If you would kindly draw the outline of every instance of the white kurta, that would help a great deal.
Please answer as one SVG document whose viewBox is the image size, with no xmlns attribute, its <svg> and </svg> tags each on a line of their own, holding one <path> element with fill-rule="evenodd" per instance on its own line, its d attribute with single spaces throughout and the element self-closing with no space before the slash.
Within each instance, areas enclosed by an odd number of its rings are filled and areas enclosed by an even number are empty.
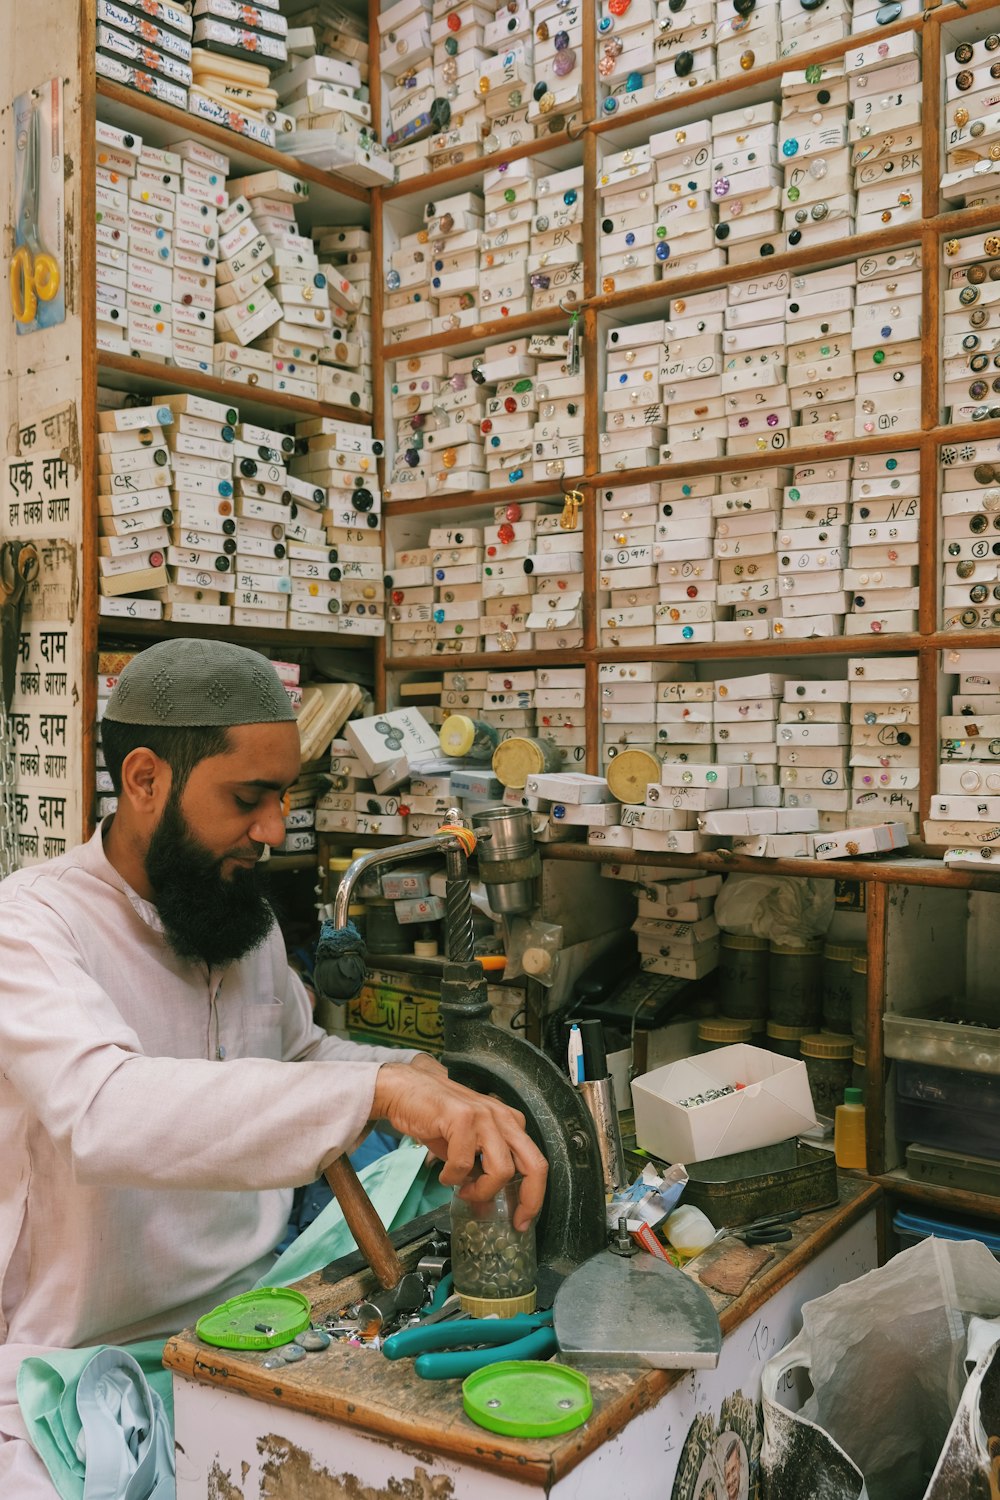
<svg viewBox="0 0 1000 1500">
<path fill-rule="evenodd" d="M 314 1180 L 334 1156 L 351 1147 L 365 1130 L 380 1062 L 413 1056 L 332 1039 L 314 1025 L 305 989 L 289 968 L 277 928 L 262 949 L 218 972 L 178 960 L 167 946 L 156 911 L 127 886 L 105 857 L 100 828 L 89 843 L 46 865 L 17 873 L 0 884 L 0 1338 L 0 1390 L 17 1346 L 116 1343 L 175 1331 L 218 1302 L 250 1286 L 266 1267 L 286 1227 L 292 1186 Z"/>
</svg>

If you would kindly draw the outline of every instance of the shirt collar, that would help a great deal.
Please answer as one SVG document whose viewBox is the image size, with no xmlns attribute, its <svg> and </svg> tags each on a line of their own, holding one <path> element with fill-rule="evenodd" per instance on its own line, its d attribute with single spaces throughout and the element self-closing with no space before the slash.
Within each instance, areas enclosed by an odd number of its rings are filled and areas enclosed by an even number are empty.
<svg viewBox="0 0 1000 1500">
<path fill-rule="evenodd" d="M 125 880 L 108 859 L 104 846 L 104 837 L 114 815 L 109 815 L 100 822 L 91 838 L 83 848 L 84 856 L 82 863 L 95 876 L 119 891 L 126 897 L 140 919 L 155 932 L 164 933 L 163 924 L 155 905 L 141 897 Z"/>
</svg>

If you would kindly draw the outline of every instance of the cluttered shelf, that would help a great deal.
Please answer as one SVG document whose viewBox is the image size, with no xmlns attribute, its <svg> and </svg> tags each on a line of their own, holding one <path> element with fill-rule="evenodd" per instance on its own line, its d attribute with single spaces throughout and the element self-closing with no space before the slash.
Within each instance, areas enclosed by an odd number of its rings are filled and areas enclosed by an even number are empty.
<svg viewBox="0 0 1000 1500">
<path fill-rule="evenodd" d="M 412 197 L 421 198 L 441 187 L 448 186 L 485 173 L 499 166 L 524 158 L 562 150 L 577 143 L 581 137 L 564 130 L 524 142 L 519 146 L 441 168 L 414 179 L 407 179 L 381 189 L 381 203 L 389 204 Z"/>
<path fill-rule="evenodd" d="M 370 201 L 370 189 L 338 175 L 321 170 L 286 153 L 200 119 L 190 113 L 141 94 L 135 90 L 98 78 L 96 82 L 97 109 L 99 117 L 111 124 L 135 129 L 153 144 L 166 148 L 185 138 L 198 138 L 224 151 L 230 160 L 234 175 L 275 168 L 302 179 L 321 192 L 309 195 L 325 205 L 331 194 L 348 200 L 352 218 L 357 216 L 360 207 L 367 211 Z"/>
<path fill-rule="evenodd" d="M 558 307 L 528 312 L 490 322 L 482 322 L 384 346 L 382 356 L 386 361 L 449 349 L 459 354 L 465 350 L 475 350 L 485 342 L 507 336 L 538 331 L 566 324 L 568 313 Z M 387 310 L 387 319 L 391 317 L 391 310 Z"/>
<path fill-rule="evenodd" d="M 542 651 L 533 650 L 498 654 L 482 652 L 460 654 L 444 651 L 440 654 L 415 657 L 386 657 L 385 670 L 402 672 L 450 669 L 459 671 L 488 668 L 506 671 L 518 668 L 551 667 L 576 664 L 587 655 L 582 649 L 572 652 L 564 650 Z"/>
<path fill-rule="evenodd" d="M 927 1209 L 981 1219 L 1000 1220 L 1000 1198 L 986 1193 L 970 1191 L 953 1185 L 946 1186 L 912 1179 L 904 1167 L 876 1175 L 873 1179 L 893 1199 L 901 1199 L 912 1205 L 921 1205 Z"/>
<path fill-rule="evenodd" d="M 926 857 L 924 847 L 911 840 L 911 854 L 892 858 L 848 859 L 771 858 L 740 855 L 726 851 L 689 854 L 676 854 L 594 846 L 585 843 L 559 842 L 539 846 L 543 859 L 578 861 L 589 863 L 635 864 L 698 869 L 713 873 L 787 874 L 809 878 L 862 881 L 881 884 L 919 885 L 1000 892 L 1000 871 L 992 873 L 949 868 L 937 859 Z"/>
<path fill-rule="evenodd" d="M 524 484 L 509 485 L 503 489 L 491 489 L 479 491 L 445 492 L 417 499 L 387 499 L 384 517 L 389 519 L 430 512 L 472 509 L 478 506 L 495 506 L 501 504 L 551 498 L 561 488 L 558 481 L 551 480 Z"/>
<path fill-rule="evenodd" d="M 686 298 L 696 293 L 751 280 L 761 275 L 761 262 L 753 261 L 728 265 L 694 274 L 667 278 L 617 292 L 611 289 L 588 300 L 587 306 L 600 313 L 614 313 L 681 294 Z M 920 243 L 919 227 L 900 225 L 866 235 L 852 237 L 831 244 L 819 253 L 815 249 L 795 250 L 767 259 L 767 275 L 772 276 L 784 272 L 806 272 L 851 262 L 866 256 Z"/>
<path fill-rule="evenodd" d="M 599 471 L 584 476 L 583 483 L 600 488 L 626 488 L 642 484 L 661 482 L 677 478 L 718 475 L 731 471 L 742 472 L 779 466 L 797 466 L 841 458 L 898 451 L 912 448 L 925 439 L 937 442 L 951 441 L 953 430 L 946 427 L 924 429 L 794 447 L 787 446 L 754 454 L 732 454 L 680 463 L 666 463 L 642 468 L 632 467 Z M 978 423 L 972 430 L 977 440 L 1000 434 L 1000 421 Z M 968 441 L 970 434 L 965 428 L 955 441 Z"/>
<path fill-rule="evenodd" d="M 130 640 L 136 638 L 157 640 L 175 638 L 225 639 L 237 644 L 347 649 L 356 651 L 372 649 L 376 639 L 372 637 L 323 631 L 277 630 L 273 628 L 229 625 L 222 626 L 161 620 L 134 619 L 123 615 L 101 615 L 98 619 L 98 635 L 101 642 Z"/>
<path fill-rule="evenodd" d="M 98 382 L 111 388 L 138 394 L 153 396 L 164 390 L 202 394 L 237 406 L 242 418 L 270 426 L 283 421 L 291 422 L 312 417 L 324 417 L 354 423 L 371 421 L 369 414 L 352 409 L 218 378 L 201 372 L 159 362 L 97 351 Z"/>
</svg>

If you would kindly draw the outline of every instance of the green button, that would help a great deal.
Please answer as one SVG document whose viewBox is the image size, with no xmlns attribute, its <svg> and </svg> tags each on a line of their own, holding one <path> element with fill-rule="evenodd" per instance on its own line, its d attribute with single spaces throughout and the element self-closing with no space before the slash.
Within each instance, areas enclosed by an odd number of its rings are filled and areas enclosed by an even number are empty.
<svg viewBox="0 0 1000 1500">
<path fill-rule="evenodd" d="M 504 200 L 508 203 L 514 202 L 516 198 L 516 190 L 512 188 L 509 188 L 504 191 Z"/>
<path fill-rule="evenodd" d="M 876 350 L 873 355 L 873 362 L 879 365 L 885 361 L 886 355 L 884 350 Z"/>
</svg>

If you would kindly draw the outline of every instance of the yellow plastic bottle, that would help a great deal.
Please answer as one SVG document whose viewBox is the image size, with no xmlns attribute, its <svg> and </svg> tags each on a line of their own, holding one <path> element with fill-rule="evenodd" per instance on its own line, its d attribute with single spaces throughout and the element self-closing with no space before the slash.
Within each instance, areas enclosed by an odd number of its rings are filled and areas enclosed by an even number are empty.
<svg viewBox="0 0 1000 1500">
<path fill-rule="evenodd" d="M 696 1256 L 716 1238 L 716 1230 L 704 1213 L 694 1205 L 682 1204 L 669 1215 L 663 1228 L 666 1238 L 682 1260 Z"/>
<path fill-rule="evenodd" d="M 838 1167 L 866 1169 L 866 1157 L 865 1112 L 862 1089 L 848 1087 L 845 1091 L 843 1104 L 837 1106 L 835 1113 L 835 1130 L 834 1134 L 835 1158 Z"/>
</svg>

